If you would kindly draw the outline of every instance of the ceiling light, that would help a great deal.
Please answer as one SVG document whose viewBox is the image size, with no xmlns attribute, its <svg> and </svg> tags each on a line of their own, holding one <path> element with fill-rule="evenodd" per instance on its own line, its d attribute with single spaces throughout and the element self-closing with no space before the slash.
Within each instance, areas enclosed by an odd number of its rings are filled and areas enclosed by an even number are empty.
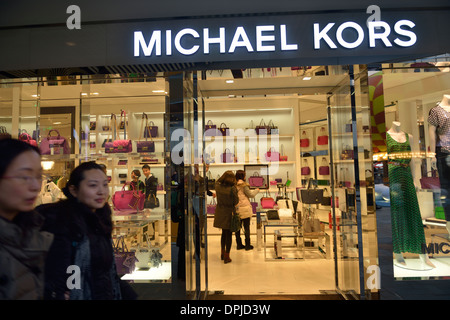
<svg viewBox="0 0 450 320">
<path fill-rule="evenodd" d="M 308 77 L 306 76 L 302 79 L 305 80 L 311 80 L 311 77 Z"/>
<path fill-rule="evenodd" d="M 87 96 L 87 93 L 81 93 L 82 96 Z"/>
<path fill-rule="evenodd" d="M 51 170 L 54 166 L 55 162 L 53 161 L 41 161 L 41 163 L 43 170 Z"/>
<path fill-rule="evenodd" d="M 57 125 L 61 124 L 61 122 L 55 122 L 52 124 Z"/>
<path fill-rule="evenodd" d="M 40 95 L 35 94 L 33 94 L 32 97 L 36 98 Z"/>
<path fill-rule="evenodd" d="M 153 93 L 165 93 L 165 90 L 152 90 Z"/>
<path fill-rule="evenodd" d="M 226 83 L 230 83 L 228 84 L 234 83 L 234 80 L 226 80 Z"/>
<path fill-rule="evenodd" d="M 90 94 L 94 95 L 99 95 L 99 93 L 97 92 L 94 92 Z"/>
</svg>

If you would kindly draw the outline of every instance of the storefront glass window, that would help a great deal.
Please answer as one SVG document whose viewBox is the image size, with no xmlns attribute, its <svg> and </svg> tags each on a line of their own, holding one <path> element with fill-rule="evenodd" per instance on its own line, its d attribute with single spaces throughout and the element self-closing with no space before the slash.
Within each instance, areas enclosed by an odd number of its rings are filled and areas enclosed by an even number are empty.
<svg viewBox="0 0 450 320">
<path fill-rule="evenodd" d="M 438 279 L 450 276 L 450 243 L 449 239 L 450 227 L 450 199 L 448 178 L 450 177 L 450 150 L 449 145 L 450 129 L 450 64 L 448 55 L 412 62 L 383 65 L 382 78 L 384 90 L 379 90 L 379 99 L 384 99 L 384 119 L 378 118 L 380 133 L 385 135 L 385 143 L 381 140 L 374 158 L 376 162 L 376 204 L 384 214 L 390 211 L 392 233 L 393 261 L 393 271 L 395 279 Z M 386 128 L 382 128 L 383 119 Z"/>
</svg>

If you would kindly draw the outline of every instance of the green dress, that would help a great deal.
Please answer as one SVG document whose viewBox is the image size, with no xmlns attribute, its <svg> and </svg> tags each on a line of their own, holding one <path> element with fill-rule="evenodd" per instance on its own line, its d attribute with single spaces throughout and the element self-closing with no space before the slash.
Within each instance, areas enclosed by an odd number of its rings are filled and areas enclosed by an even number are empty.
<svg viewBox="0 0 450 320">
<path fill-rule="evenodd" d="M 423 253 L 423 245 L 426 245 L 424 230 L 417 197 L 410 166 L 411 156 L 411 147 L 409 141 L 409 136 L 406 132 L 406 141 L 402 143 L 397 142 L 387 133 L 388 169 L 390 189 L 390 197 L 393 244 L 393 253 L 399 253 L 407 252 L 419 254 Z"/>
</svg>

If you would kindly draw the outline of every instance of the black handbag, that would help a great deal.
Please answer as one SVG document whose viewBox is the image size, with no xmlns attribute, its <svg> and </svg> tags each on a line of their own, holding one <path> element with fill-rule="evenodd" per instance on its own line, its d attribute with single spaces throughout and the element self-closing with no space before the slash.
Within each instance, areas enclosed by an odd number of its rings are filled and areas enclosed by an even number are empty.
<svg viewBox="0 0 450 320">
<path fill-rule="evenodd" d="M 159 200 L 154 193 L 151 193 L 147 198 L 144 203 L 144 208 L 147 208 L 152 209 L 160 206 Z"/>
<path fill-rule="evenodd" d="M 331 196 L 323 196 L 321 204 L 325 206 L 331 206 Z M 328 191 L 325 187 L 324 191 Z"/>
<path fill-rule="evenodd" d="M 308 181 L 308 185 L 307 189 L 301 189 L 301 202 L 304 204 L 321 204 L 323 199 L 323 189 L 314 188 L 313 190 L 311 187 L 311 182 L 312 178 Z"/>
<path fill-rule="evenodd" d="M 268 210 L 266 213 L 267 219 L 270 220 L 277 220 L 281 219 L 279 217 L 278 210 Z"/>
</svg>

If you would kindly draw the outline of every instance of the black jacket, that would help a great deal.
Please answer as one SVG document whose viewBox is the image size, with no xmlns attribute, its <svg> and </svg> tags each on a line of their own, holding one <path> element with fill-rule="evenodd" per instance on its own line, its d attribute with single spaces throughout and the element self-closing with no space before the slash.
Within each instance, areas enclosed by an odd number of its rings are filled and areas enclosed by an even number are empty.
<svg viewBox="0 0 450 320">
<path fill-rule="evenodd" d="M 71 274 L 67 272 L 68 266 L 81 264 L 78 259 L 83 253 L 81 248 L 87 238 L 89 246 L 84 248 L 84 252 L 89 252 L 86 267 L 81 268 L 83 280 L 82 285 L 89 287 L 89 292 L 84 288 L 82 299 L 105 300 L 116 299 L 120 298 L 120 289 L 117 293 L 118 276 L 109 272 L 115 267 L 111 235 L 112 228 L 111 211 L 108 205 L 94 213 L 84 205 L 74 200 L 63 200 L 57 203 L 41 205 L 35 209 L 45 217 L 43 230 L 53 233 L 55 237 L 47 258 L 45 274 L 46 278 L 44 299 L 64 299 L 64 293 L 69 291 L 66 281 Z"/>
<path fill-rule="evenodd" d="M 158 183 L 158 178 L 152 175 L 148 176 L 150 177 L 144 179 L 145 189 L 145 197 L 148 198 L 148 196 L 152 194 L 156 195 L 157 191 Z"/>
</svg>

